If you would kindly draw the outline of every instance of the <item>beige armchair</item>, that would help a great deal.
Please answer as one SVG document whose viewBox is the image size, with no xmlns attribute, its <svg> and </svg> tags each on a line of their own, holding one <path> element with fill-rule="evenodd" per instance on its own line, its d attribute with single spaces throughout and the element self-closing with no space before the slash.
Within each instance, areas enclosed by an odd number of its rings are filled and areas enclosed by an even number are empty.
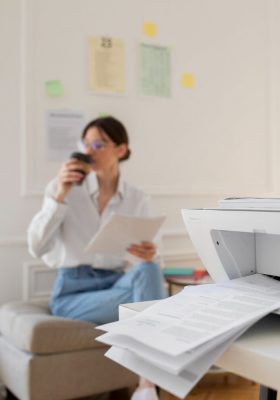
<svg viewBox="0 0 280 400">
<path fill-rule="evenodd" d="M 0 379 L 13 394 L 21 400 L 62 400 L 73 399 L 131 386 L 137 383 L 137 376 L 103 356 L 107 349 L 106 346 L 94 340 L 101 333 L 90 323 L 51 316 L 49 312 L 47 304 L 35 302 L 17 302 L 7 304 L 1 307 L 0 312 Z"/>
</svg>

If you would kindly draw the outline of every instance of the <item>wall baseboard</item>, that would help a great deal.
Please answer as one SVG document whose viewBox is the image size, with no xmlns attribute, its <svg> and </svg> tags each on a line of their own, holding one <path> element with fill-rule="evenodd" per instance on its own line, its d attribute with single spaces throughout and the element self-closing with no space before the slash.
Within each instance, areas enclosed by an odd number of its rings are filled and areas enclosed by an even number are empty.
<svg viewBox="0 0 280 400">
<path fill-rule="evenodd" d="M 23 283 L 22 281 L 23 289 L 23 300 L 27 301 L 31 300 L 42 299 L 48 299 L 50 295 L 53 284 L 56 274 L 56 270 L 45 266 L 40 260 L 36 261 L 25 262 L 23 265 Z"/>
</svg>

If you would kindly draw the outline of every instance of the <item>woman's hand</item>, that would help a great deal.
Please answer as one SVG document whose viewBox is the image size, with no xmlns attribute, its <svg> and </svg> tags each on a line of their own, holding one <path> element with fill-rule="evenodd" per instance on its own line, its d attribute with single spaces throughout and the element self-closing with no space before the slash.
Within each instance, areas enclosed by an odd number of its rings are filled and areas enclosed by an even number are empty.
<svg viewBox="0 0 280 400">
<path fill-rule="evenodd" d="M 74 159 L 70 159 L 70 160 L 63 164 L 58 174 L 58 184 L 55 199 L 58 202 L 62 202 L 67 194 L 71 188 L 73 184 L 77 184 L 81 183 L 85 176 L 88 172 L 88 166 L 83 162 Z"/>
<path fill-rule="evenodd" d="M 156 253 L 156 249 L 155 244 L 151 242 L 144 241 L 139 244 L 131 244 L 127 249 L 128 252 L 133 255 L 147 262 L 151 262 L 154 257 Z"/>
</svg>

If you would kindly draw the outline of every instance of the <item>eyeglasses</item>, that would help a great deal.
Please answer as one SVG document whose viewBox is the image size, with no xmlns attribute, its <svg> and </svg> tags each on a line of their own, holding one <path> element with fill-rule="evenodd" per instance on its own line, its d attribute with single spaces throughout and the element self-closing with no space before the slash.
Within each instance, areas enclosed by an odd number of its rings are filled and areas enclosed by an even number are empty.
<svg viewBox="0 0 280 400">
<path fill-rule="evenodd" d="M 78 143 L 78 149 L 83 152 L 89 149 L 96 151 L 100 151 L 104 149 L 104 148 L 110 143 L 102 140 L 97 140 L 99 139 L 95 140 L 94 140 L 90 143 L 86 143 L 82 140 L 79 140 Z"/>
</svg>

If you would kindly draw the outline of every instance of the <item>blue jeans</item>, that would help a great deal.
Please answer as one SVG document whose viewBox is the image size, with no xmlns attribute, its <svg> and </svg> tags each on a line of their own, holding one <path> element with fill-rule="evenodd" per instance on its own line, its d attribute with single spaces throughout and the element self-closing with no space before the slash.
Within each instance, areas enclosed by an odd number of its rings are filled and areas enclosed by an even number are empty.
<svg viewBox="0 0 280 400">
<path fill-rule="evenodd" d="M 82 265 L 72 268 L 59 268 L 52 293 L 50 305 L 50 309 L 53 315 L 92 322 L 97 324 L 101 324 L 118 320 L 118 308 L 119 304 L 166 298 L 166 294 L 162 272 L 160 268 L 157 264 L 150 262 L 140 262 L 132 267 L 127 273 L 119 271 L 95 269 L 88 265 Z"/>
</svg>

